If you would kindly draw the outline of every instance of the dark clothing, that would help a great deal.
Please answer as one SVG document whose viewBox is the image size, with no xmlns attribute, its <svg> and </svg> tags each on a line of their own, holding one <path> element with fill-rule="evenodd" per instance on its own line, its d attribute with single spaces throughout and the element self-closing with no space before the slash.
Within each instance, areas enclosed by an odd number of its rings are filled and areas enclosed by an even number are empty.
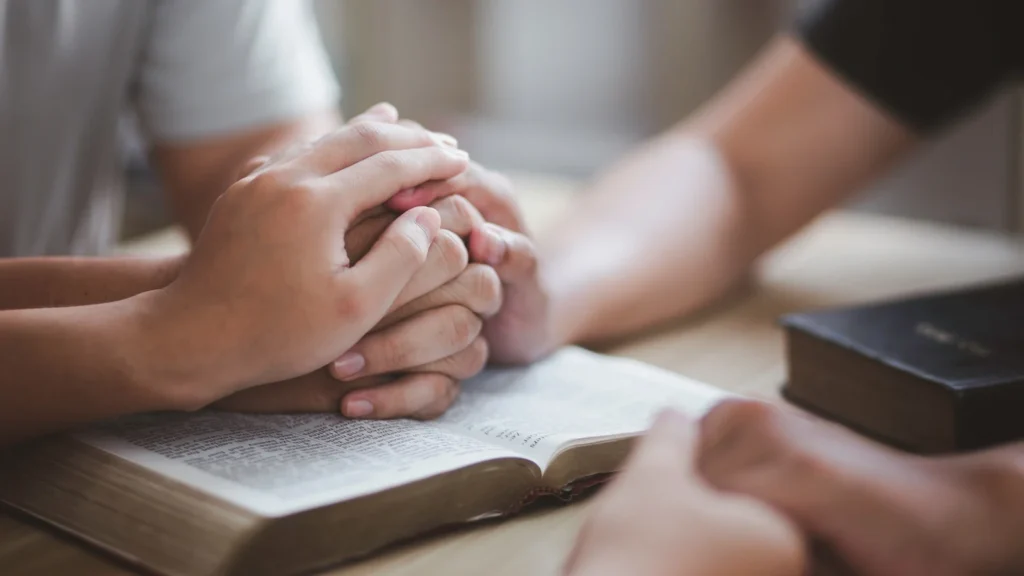
<svg viewBox="0 0 1024 576">
<path fill-rule="evenodd" d="M 928 133 L 943 127 L 973 108 L 1005 82 L 1015 79 L 1024 61 L 1024 1 L 1014 0 L 825 0 L 804 13 L 798 24 L 798 35 L 811 52 L 823 63 L 867 98 L 917 132 Z"/>
</svg>

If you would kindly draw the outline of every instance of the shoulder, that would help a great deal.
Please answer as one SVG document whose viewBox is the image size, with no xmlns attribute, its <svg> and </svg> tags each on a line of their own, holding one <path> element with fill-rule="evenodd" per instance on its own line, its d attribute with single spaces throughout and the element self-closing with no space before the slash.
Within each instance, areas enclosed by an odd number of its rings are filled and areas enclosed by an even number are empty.
<svg viewBox="0 0 1024 576">
<path fill-rule="evenodd" d="M 233 133 L 270 123 L 295 118 L 336 105 L 340 95 L 331 64 L 321 40 L 311 2 L 304 0 L 154 0 L 148 46 L 139 70 L 138 108 L 150 136 L 163 141 L 178 141 Z"/>
<path fill-rule="evenodd" d="M 942 127 L 978 103 L 1014 71 L 1018 63 L 1010 39 L 1017 34 L 1006 22 L 1022 23 L 1024 4 L 1013 2 L 968 2 L 949 0 L 817 0 L 800 14 L 795 32 L 810 52 L 840 77 L 871 100 L 919 132 L 928 132 Z"/>
</svg>

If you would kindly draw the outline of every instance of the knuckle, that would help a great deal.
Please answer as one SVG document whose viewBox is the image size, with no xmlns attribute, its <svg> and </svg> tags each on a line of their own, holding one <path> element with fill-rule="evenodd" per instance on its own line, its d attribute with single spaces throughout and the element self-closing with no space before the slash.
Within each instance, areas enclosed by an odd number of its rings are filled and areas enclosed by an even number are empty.
<svg viewBox="0 0 1024 576">
<path fill-rule="evenodd" d="M 444 269 L 452 273 L 453 275 L 466 269 L 469 259 L 468 251 L 461 239 L 452 232 L 448 230 L 442 230 L 435 240 L 435 244 L 440 253 Z"/>
<path fill-rule="evenodd" d="M 464 228 L 467 234 L 475 221 L 482 219 L 477 210 L 464 196 L 450 196 L 445 199 L 449 202 L 453 216 L 453 220 L 460 226 L 460 233 Z"/>
<path fill-rule="evenodd" d="M 727 408 L 727 415 L 733 426 L 737 426 L 751 434 L 759 436 L 769 435 L 774 436 L 777 429 L 779 414 L 776 408 L 764 402 L 748 401 L 737 402 Z"/>
<path fill-rule="evenodd" d="M 248 180 L 247 187 L 253 191 L 258 193 L 279 192 L 293 186 L 292 175 L 287 171 L 279 167 L 272 167 L 253 174 Z"/>
<path fill-rule="evenodd" d="M 707 449 L 702 449 L 702 460 L 709 461 L 729 462 L 728 466 L 722 472 L 728 476 L 730 471 L 740 471 L 750 466 L 768 466 L 789 478 L 818 478 L 830 476 L 833 467 L 800 439 L 787 434 L 786 415 L 777 408 L 763 402 L 747 400 L 730 400 L 722 403 L 706 415 L 707 425 L 702 422 L 701 435 L 707 434 L 710 438 Z"/>
<path fill-rule="evenodd" d="M 414 420 L 427 421 L 438 419 L 447 410 L 448 406 L 431 406 L 418 411 L 411 415 Z"/>
<path fill-rule="evenodd" d="M 269 156 L 256 156 L 245 162 L 239 171 L 236 179 L 240 179 L 252 174 L 270 161 Z"/>
<path fill-rule="evenodd" d="M 517 241 L 515 241 L 513 249 L 516 253 L 518 262 L 517 266 L 519 274 L 527 277 L 536 275 L 539 267 L 539 263 L 535 244 L 523 236 L 519 236 Z"/>
<path fill-rule="evenodd" d="M 713 470 L 722 473 L 719 469 L 723 463 L 729 463 L 735 460 L 737 454 L 741 455 L 749 449 L 745 446 L 750 442 L 750 435 L 747 429 L 748 422 L 744 419 L 744 411 L 753 410 L 745 406 L 750 403 L 745 400 L 734 400 L 730 399 L 719 403 L 708 411 L 699 423 L 699 465 L 706 474 Z M 728 464 L 727 469 L 732 468 L 736 464 Z"/>
<path fill-rule="evenodd" d="M 419 242 L 409 234 L 419 234 L 420 232 L 408 228 L 391 234 L 387 234 L 379 240 L 382 244 L 381 248 L 389 253 L 390 259 L 396 259 L 406 261 L 412 266 L 418 267 L 425 263 L 429 250 L 422 250 Z"/>
<path fill-rule="evenodd" d="M 411 351 L 404 345 L 402 339 L 396 334 L 385 332 L 373 340 L 369 345 L 365 347 L 364 354 L 367 359 L 367 364 L 375 364 L 374 368 L 378 371 L 386 372 L 402 369 L 408 366 Z"/>
<path fill-rule="evenodd" d="M 488 346 L 486 340 L 482 337 L 477 337 L 468 347 L 442 361 L 442 368 L 438 371 L 458 380 L 468 379 L 480 373 L 486 365 L 488 358 Z"/>
<path fill-rule="evenodd" d="M 229 203 L 242 202 L 246 204 L 269 205 L 276 211 L 301 212 L 312 207 L 319 195 L 314 181 L 301 178 L 293 171 L 280 167 L 272 167 L 258 172 L 235 183 L 222 195 L 223 201 Z"/>
<path fill-rule="evenodd" d="M 439 377 L 431 380 L 430 392 L 431 404 L 445 400 L 449 395 L 449 389 L 453 384 L 453 380 L 449 378 Z"/>
<path fill-rule="evenodd" d="M 482 321 L 477 315 L 467 308 L 460 306 L 455 306 L 454 314 L 452 316 L 450 328 L 452 344 L 459 349 L 469 346 L 472 342 L 479 334 L 482 328 Z"/>
<path fill-rule="evenodd" d="M 371 121 L 362 121 L 352 125 L 348 128 L 353 134 L 356 140 L 363 146 L 370 149 L 377 150 L 384 148 L 386 139 L 383 126 L 379 123 Z"/>
<path fill-rule="evenodd" d="M 774 417 L 772 408 L 764 403 L 747 400 L 730 400 L 721 402 L 711 409 L 701 421 L 701 432 L 710 436 L 723 437 L 737 434 L 744 436 L 751 434 L 758 436 L 767 428 Z"/>
<path fill-rule="evenodd" d="M 415 163 L 410 155 L 393 150 L 385 150 L 374 155 L 373 160 L 376 164 L 377 169 L 384 173 L 395 173 L 402 174 L 415 167 Z"/>
<path fill-rule="evenodd" d="M 303 211 L 313 208 L 316 203 L 319 196 L 317 189 L 311 181 L 299 181 L 291 184 L 287 189 L 285 194 L 281 195 L 280 201 L 285 208 Z"/>
<path fill-rule="evenodd" d="M 485 338 L 477 337 L 466 351 L 464 360 L 465 366 L 459 377 L 462 379 L 473 377 L 485 368 L 488 358 L 488 346 Z"/>
<path fill-rule="evenodd" d="M 459 394 L 460 388 L 459 384 L 455 380 L 447 378 L 439 378 L 434 381 L 434 400 L 427 406 L 414 413 L 412 416 L 419 420 L 432 420 L 437 418 L 444 414 L 451 406 Z"/>
<path fill-rule="evenodd" d="M 298 402 L 299 406 L 308 411 L 333 411 L 339 409 L 344 392 L 344 388 L 340 387 L 333 380 L 310 388 L 305 395 L 307 400 Z"/>
</svg>

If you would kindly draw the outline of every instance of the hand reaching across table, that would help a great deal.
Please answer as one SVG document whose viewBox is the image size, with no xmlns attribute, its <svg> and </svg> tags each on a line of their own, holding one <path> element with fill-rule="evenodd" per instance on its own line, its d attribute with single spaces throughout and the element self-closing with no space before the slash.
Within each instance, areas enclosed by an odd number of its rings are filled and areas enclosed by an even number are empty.
<svg viewBox="0 0 1024 576">
<path fill-rule="evenodd" d="M 866 439 L 836 425 L 789 410 L 754 401 L 728 401 L 712 410 L 701 423 L 700 471 L 712 485 L 722 490 L 756 498 L 785 514 L 810 537 L 828 547 L 856 573 L 865 576 L 943 576 L 985 574 L 1018 574 L 1024 572 L 1024 548 L 1018 540 L 1024 524 L 1024 450 L 1019 444 L 963 456 L 930 458 L 899 452 Z"/>
<path fill-rule="evenodd" d="M 649 433 L 634 450 L 621 474 L 598 498 L 590 515 L 581 529 L 575 546 L 565 566 L 566 576 L 715 576 L 720 575 L 803 576 L 804 544 L 794 525 L 767 505 L 749 497 L 726 494 L 711 487 L 699 475 L 696 469 L 697 450 L 696 423 L 675 411 L 661 414 Z"/>
</svg>

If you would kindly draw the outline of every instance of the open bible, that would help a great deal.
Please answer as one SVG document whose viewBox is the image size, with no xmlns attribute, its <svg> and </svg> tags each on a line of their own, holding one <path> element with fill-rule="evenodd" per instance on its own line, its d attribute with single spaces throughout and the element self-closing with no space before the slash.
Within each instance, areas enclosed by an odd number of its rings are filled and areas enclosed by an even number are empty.
<svg viewBox="0 0 1024 576">
<path fill-rule="evenodd" d="M 490 370 L 463 384 L 462 394 L 448 413 L 436 421 L 351 421 L 335 415 L 250 415 L 216 412 L 146 415 L 109 421 L 79 432 L 20 446 L 0 461 L 0 500 L 128 559 L 164 574 L 278 574 L 299 572 L 364 555 L 389 544 L 441 527 L 515 513 L 540 495 L 551 494 L 568 499 L 581 488 L 597 483 L 620 466 L 633 438 L 644 431 L 659 408 L 670 406 L 699 415 L 725 394 L 719 390 L 638 362 L 601 356 L 571 347 L 529 368 Z"/>
</svg>

